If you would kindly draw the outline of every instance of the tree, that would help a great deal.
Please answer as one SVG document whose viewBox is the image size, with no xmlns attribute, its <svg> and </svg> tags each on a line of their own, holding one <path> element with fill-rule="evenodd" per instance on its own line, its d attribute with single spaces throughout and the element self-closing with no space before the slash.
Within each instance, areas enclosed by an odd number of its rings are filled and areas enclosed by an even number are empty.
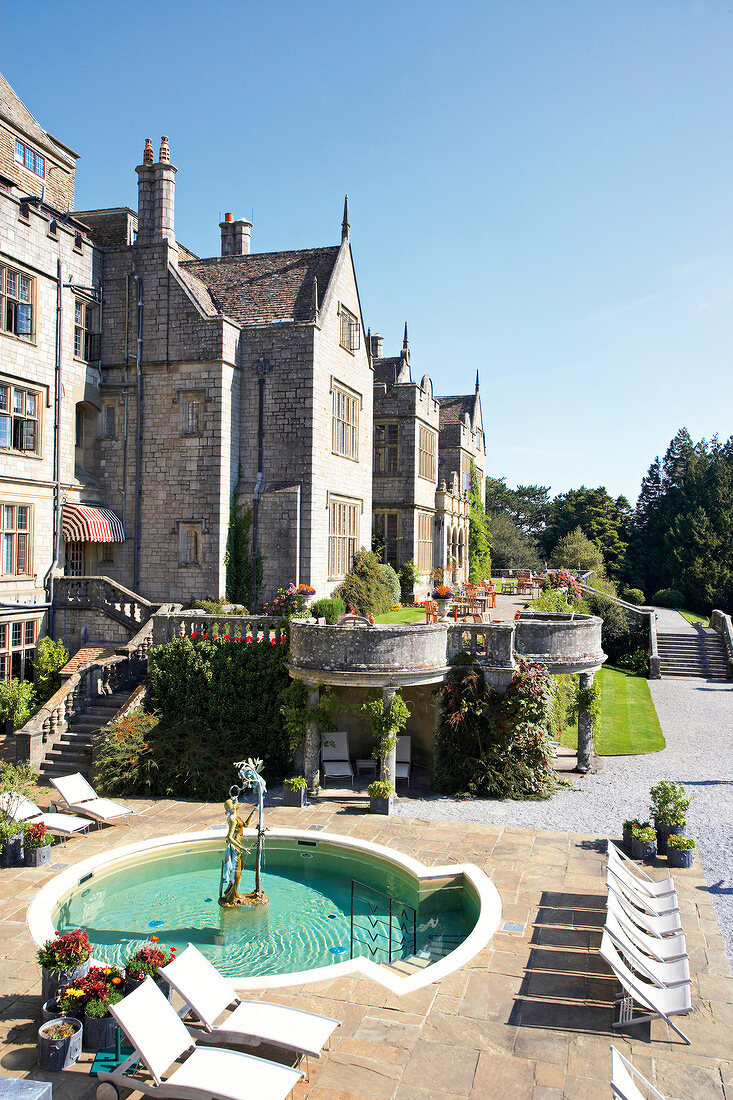
<svg viewBox="0 0 733 1100">
<path fill-rule="evenodd" d="M 630 504 L 625 497 L 612 498 L 604 486 L 593 488 L 582 487 L 557 496 L 552 503 L 551 519 L 544 536 L 543 548 L 548 555 L 566 535 L 580 527 L 588 539 L 595 544 L 602 554 L 610 575 L 617 578 L 624 571 L 632 514 Z"/>
<path fill-rule="evenodd" d="M 491 576 L 491 545 L 486 513 L 480 490 L 480 482 L 475 464 L 472 458 L 471 463 L 471 488 L 468 495 L 470 507 L 469 524 L 469 580 L 479 582 Z"/>
<path fill-rule="evenodd" d="M 581 572 L 592 570 L 601 577 L 605 574 L 603 555 L 595 543 L 588 539 L 582 529 L 578 526 L 558 542 L 550 557 L 550 561 L 553 566 L 560 568 L 566 568 L 571 571 L 579 570 Z"/>
<path fill-rule="evenodd" d="M 541 566 L 536 544 L 533 540 L 525 536 L 507 514 L 502 512 L 491 512 L 486 515 L 492 543 L 492 563 L 495 568 L 510 569 L 525 567 L 534 570 L 539 570 Z"/>
<path fill-rule="evenodd" d="M 33 663 L 34 681 L 38 703 L 42 704 L 54 694 L 60 685 L 60 678 L 57 671 L 69 661 L 69 656 L 62 641 L 55 641 L 49 637 L 45 637 L 39 640 Z"/>
<path fill-rule="evenodd" d="M 524 536 L 536 541 L 542 537 L 549 519 L 551 507 L 549 497 L 550 487 L 533 485 L 519 486 L 515 489 L 508 489 L 505 478 L 486 477 L 486 511 L 498 514 L 506 514 Z"/>
</svg>

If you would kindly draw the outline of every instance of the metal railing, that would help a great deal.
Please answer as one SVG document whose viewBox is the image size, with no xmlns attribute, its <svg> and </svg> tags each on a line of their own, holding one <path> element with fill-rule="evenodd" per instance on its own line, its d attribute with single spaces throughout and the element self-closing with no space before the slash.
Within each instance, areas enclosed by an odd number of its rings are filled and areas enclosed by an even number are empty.
<svg viewBox="0 0 733 1100">
<path fill-rule="evenodd" d="M 400 957 L 416 953 L 417 946 L 416 925 L 416 909 L 402 902 L 397 898 L 353 878 L 351 884 L 350 929 L 350 959 L 354 958 L 355 944 L 365 947 L 370 957 L 380 962 L 385 961 L 381 956 L 386 955 L 386 961 L 391 964 L 397 950 Z M 361 914 L 356 913 L 356 906 L 360 901 L 368 910 Z"/>
</svg>

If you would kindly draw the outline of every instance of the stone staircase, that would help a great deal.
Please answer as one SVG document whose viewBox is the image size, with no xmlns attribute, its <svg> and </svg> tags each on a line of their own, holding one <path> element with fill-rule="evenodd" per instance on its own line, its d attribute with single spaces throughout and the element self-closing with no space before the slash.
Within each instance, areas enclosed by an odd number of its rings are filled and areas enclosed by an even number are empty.
<svg viewBox="0 0 733 1100">
<path fill-rule="evenodd" d="M 660 661 L 660 670 L 662 678 L 697 678 L 719 680 L 726 680 L 728 675 L 728 659 L 723 642 L 719 634 L 711 628 L 699 627 L 695 632 L 675 633 L 657 633 L 657 642 Z"/>
<path fill-rule="evenodd" d="M 112 694 L 99 696 L 96 702 L 85 710 L 83 714 L 69 721 L 67 728 L 46 754 L 39 768 L 41 778 L 81 772 L 86 778 L 90 778 L 92 758 L 92 742 L 96 733 L 110 721 L 130 697 L 130 689 Z"/>
<path fill-rule="evenodd" d="M 430 938 L 421 950 L 404 958 L 394 960 L 391 964 L 386 963 L 382 964 L 386 969 L 405 978 L 424 969 L 443 958 L 457 947 L 464 937 L 437 935 Z"/>
</svg>

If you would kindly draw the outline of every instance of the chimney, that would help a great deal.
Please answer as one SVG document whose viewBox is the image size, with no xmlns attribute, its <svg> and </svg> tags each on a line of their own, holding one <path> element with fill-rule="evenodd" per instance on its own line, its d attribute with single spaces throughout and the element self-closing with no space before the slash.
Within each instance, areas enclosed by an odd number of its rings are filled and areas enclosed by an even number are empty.
<svg viewBox="0 0 733 1100">
<path fill-rule="evenodd" d="M 383 358 L 383 336 L 379 334 L 374 334 L 371 338 L 371 352 L 372 358 Z"/>
<path fill-rule="evenodd" d="M 232 212 L 226 212 L 224 221 L 220 223 L 221 235 L 221 256 L 241 256 L 250 254 L 250 242 L 252 223 L 243 218 L 235 221 Z"/>
<path fill-rule="evenodd" d="M 168 138 L 164 136 L 161 140 L 159 159 L 158 163 L 153 162 L 153 150 L 151 138 L 146 139 L 142 165 L 135 168 L 138 175 L 138 224 L 137 243 L 145 245 L 166 242 L 177 253 L 174 226 L 175 168 L 171 163 Z"/>
</svg>

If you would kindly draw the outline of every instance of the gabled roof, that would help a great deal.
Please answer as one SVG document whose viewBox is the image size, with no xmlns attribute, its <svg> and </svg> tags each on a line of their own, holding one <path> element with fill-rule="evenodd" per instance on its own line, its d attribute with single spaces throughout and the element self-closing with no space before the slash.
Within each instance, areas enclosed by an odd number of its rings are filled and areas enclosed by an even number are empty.
<svg viewBox="0 0 733 1100">
<path fill-rule="evenodd" d="M 436 397 L 440 408 L 439 424 L 441 429 L 451 424 L 460 422 L 464 414 L 468 416 L 469 424 L 473 424 L 475 405 L 477 394 L 469 395 L 457 395 Z"/>
<path fill-rule="evenodd" d="M 36 144 L 49 149 L 63 160 L 68 161 L 72 168 L 79 155 L 44 130 L 28 110 L 4 77 L 0 73 L 0 118 L 4 118 L 13 128 Z"/>
<path fill-rule="evenodd" d="M 191 274 L 205 287 L 217 310 L 242 324 L 265 324 L 275 321 L 308 321 L 314 318 L 314 276 L 317 280 L 319 301 L 323 301 L 340 250 L 338 246 L 324 248 L 233 256 L 187 261 L 179 264 L 179 269 L 184 278 Z"/>
<path fill-rule="evenodd" d="M 374 372 L 374 383 L 392 385 L 399 383 L 407 383 L 411 382 L 409 367 L 402 356 L 375 358 L 372 361 Z"/>
</svg>

